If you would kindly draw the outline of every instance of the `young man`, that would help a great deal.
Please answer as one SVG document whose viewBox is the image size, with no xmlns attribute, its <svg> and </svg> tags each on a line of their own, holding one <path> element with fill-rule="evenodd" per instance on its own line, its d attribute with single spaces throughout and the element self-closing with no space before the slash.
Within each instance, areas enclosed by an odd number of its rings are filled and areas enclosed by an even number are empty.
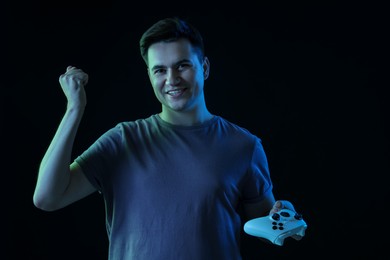
<svg viewBox="0 0 390 260">
<path fill-rule="evenodd" d="M 86 96 L 84 88 L 88 81 L 88 75 L 80 69 L 69 66 L 59 80 L 68 101 L 66 112 L 50 145 L 41 163 L 34 195 L 34 204 L 42 210 L 51 211 L 62 208 L 97 191 L 103 195 L 106 211 L 106 221 L 109 240 L 109 259 L 187 259 L 241 259 L 239 243 L 243 220 L 267 215 L 284 207 L 294 209 L 289 201 L 275 201 L 266 156 L 259 138 L 242 128 L 208 111 L 204 96 L 204 81 L 209 77 L 210 63 L 205 55 L 202 38 L 196 28 L 177 18 L 168 18 L 159 21 L 144 33 L 140 41 L 140 48 L 154 92 L 162 107 L 161 112 L 146 118 L 128 122 L 121 122 L 104 134 L 81 155 L 71 162 L 71 153 L 76 133 L 86 105 Z M 244 210 L 245 216 L 239 214 L 241 206 Z"/>
</svg>

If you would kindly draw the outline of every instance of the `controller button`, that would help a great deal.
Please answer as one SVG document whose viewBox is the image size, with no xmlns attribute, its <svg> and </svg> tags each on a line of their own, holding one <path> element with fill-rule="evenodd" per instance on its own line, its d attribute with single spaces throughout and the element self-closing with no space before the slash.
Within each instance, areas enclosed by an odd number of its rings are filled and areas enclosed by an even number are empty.
<svg viewBox="0 0 390 260">
<path fill-rule="evenodd" d="M 284 211 L 279 214 L 282 215 L 284 217 L 290 217 L 290 214 L 287 212 Z"/>
<path fill-rule="evenodd" d="M 285 227 L 281 226 L 280 225 L 279 230 L 284 230 L 284 228 Z"/>
<path fill-rule="evenodd" d="M 279 226 L 283 226 L 283 223 L 278 223 Z"/>
<path fill-rule="evenodd" d="M 272 224 L 273 225 L 277 225 L 277 222 L 273 221 Z"/>
<path fill-rule="evenodd" d="M 274 214 L 270 217 L 275 220 L 279 220 L 280 219 L 280 215 L 277 213 L 272 213 Z"/>
<path fill-rule="evenodd" d="M 272 227 L 273 231 L 274 230 L 278 229 L 278 227 L 274 225 Z"/>
</svg>

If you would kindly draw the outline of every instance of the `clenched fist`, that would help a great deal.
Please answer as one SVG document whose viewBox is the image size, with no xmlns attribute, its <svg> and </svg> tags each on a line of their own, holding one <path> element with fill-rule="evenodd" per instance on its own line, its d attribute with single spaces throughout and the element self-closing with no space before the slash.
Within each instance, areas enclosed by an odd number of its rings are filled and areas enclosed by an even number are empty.
<svg viewBox="0 0 390 260">
<path fill-rule="evenodd" d="M 84 87 L 88 82 L 88 75 L 82 70 L 72 66 L 68 66 L 64 74 L 60 75 L 59 80 L 60 84 L 68 102 L 68 108 L 84 108 L 86 105 L 86 95 Z"/>
</svg>

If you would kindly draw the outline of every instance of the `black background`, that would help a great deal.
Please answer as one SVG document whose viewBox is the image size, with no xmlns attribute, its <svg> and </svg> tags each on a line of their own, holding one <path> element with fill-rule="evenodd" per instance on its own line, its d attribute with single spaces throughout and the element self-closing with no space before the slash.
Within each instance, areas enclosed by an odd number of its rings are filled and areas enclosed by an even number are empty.
<svg viewBox="0 0 390 260">
<path fill-rule="evenodd" d="M 205 93 L 209 110 L 248 129 L 262 138 L 268 158 L 277 198 L 291 200 L 308 224 L 306 235 L 302 241 L 286 240 L 283 247 L 266 244 L 247 236 L 243 238 L 243 259 L 326 259 L 337 256 L 378 258 L 387 252 L 386 236 L 389 232 L 387 213 L 389 193 L 387 181 L 389 170 L 389 105 L 388 101 L 389 51 L 389 9 L 373 2 L 282 3 L 266 4 L 258 1 L 225 3 L 186 1 L 137 2 L 133 1 L 89 2 L 71 1 L 5 2 L 2 14 L 4 53 L 1 86 L 1 136 L 4 141 L 2 157 L 3 226 L 2 259 L 106 259 L 107 251 L 103 201 L 97 193 L 66 208 L 50 213 L 36 209 L 31 202 L 40 161 L 50 142 L 65 110 L 66 100 L 57 81 L 68 65 L 80 67 L 89 74 L 90 79 L 87 88 L 88 105 L 74 145 L 74 156 L 83 151 L 100 135 L 120 121 L 133 120 L 159 112 L 160 107 L 155 98 L 148 80 L 145 65 L 139 53 L 138 42 L 144 30 L 159 19 L 174 15 L 189 19 L 202 32 L 211 66 L 210 78 L 206 80 Z"/>
</svg>

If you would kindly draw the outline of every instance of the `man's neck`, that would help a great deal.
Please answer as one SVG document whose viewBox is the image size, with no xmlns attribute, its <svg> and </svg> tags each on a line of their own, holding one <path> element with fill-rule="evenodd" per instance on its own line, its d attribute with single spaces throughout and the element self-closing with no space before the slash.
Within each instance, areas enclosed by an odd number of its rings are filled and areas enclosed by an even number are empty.
<svg viewBox="0 0 390 260">
<path fill-rule="evenodd" d="M 165 111 L 163 110 L 159 115 L 161 119 L 171 124 L 175 125 L 190 126 L 199 125 L 211 119 L 214 116 L 206 109 L 201 112 L 197 111 L 184 111 L 186 112 L 180 111 Z"/>
</svg>

